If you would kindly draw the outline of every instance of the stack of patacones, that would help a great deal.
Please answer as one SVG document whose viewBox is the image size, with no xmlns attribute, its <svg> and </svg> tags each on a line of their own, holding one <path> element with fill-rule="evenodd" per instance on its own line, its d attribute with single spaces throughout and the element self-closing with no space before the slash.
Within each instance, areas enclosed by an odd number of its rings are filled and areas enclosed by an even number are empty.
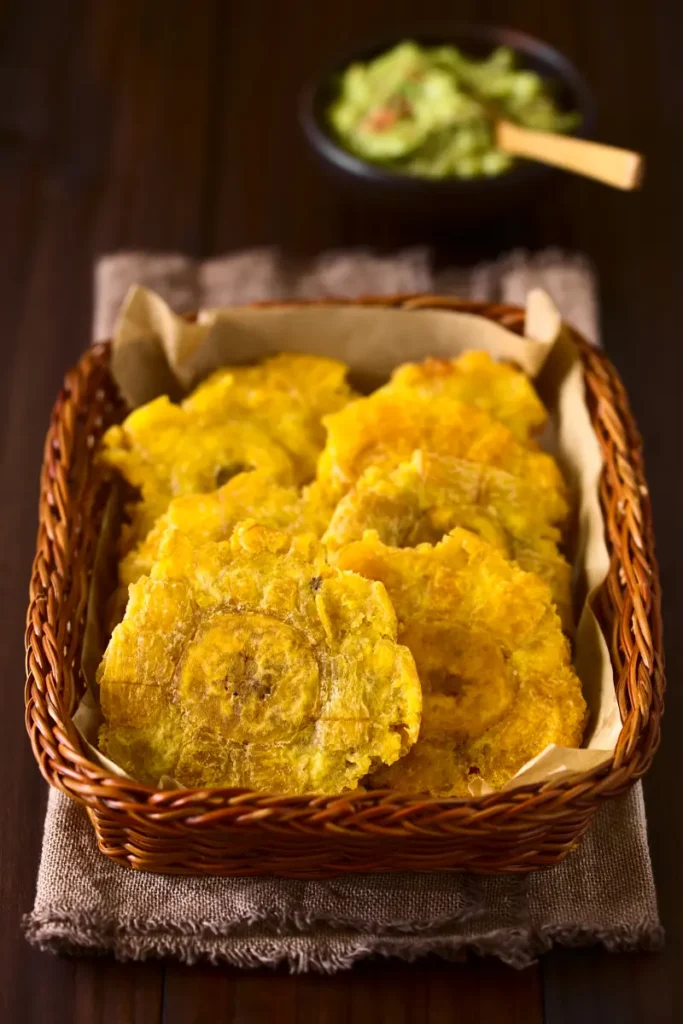
<svg viewBox="0 0 683 1024">
<path fill-rule="evenodd" d="M 547 745 L 578 746 L 587 712 L 570 656 L 570 568 L 558 549 L 568 508 L 561 472 L 534 439 L 547 419 L 544 407 L 526 375 L 477 351 L 452 359 L 399 366 L 386 386 L 363 398 L 349 390 L 344 364 L 322 357 L 281 354 L 254 366 L 220 368 L 179 405 L 162 396 L 132 413 L 104 436 L 101 458 L 134 488 L 123 533 L 116 624 L 98 674 L 103 717 L 99 748 L 137 779 L 154 784 L 167 777 L 184 786 L 236 786 L 278 793 L 336 792 L 362 786 L 466 797 L 478 779 L 499 788 Z"/>
</svg>

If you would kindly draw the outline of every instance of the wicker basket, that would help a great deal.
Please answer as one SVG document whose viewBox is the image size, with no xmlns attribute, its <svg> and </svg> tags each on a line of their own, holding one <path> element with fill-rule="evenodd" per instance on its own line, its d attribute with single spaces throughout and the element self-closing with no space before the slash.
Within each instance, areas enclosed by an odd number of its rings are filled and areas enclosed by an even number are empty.
<svg viewBox="0 0 683 1024">
<path fill-rule="evenodd" d="M 625 792 L 648 768 L 659 741 L 664 686 L 659 579 L 654 555 L 650 506 L 643 471 L 639 437 L 621 381 L 606 356 L 575 335 L 584 366 L 589 410 L 606 462 L 600 490 L 612 563 L 598 609 L 611 651 L 623 729 L 611 764 L 570 782 L 533 785 L 472 800 L 423 798 L 384 791 L 356 795 L 275 797 L 235 789 L 159 790 L 111 775 L 90 760 L 70 720 L 83 688 L 79 665 L 89 580 L 106 489 L 94 470 L 92 453 L 103 431 L 124 413 L 109 371 L 109 344 L 92 347 L 67 377 L 55 405 L 45 445 L 40 498 L 40 518 L 27 621 L 26 722 L 37 761 L 48 782 L 85 805 L 95 828 L 100 850 L 119 863 L 154 872 L 223 875 L 274 874 L 308 879 L 346 872 L 459 869 L 485 873 L 524 872 L 558 862 L 578 843 L 602 801 Z M 359 300 L 400 309 L 437 308 L 475 312 L 522 333 L 524 313 L 519 308 L 424 296 Z"/>
</svg>

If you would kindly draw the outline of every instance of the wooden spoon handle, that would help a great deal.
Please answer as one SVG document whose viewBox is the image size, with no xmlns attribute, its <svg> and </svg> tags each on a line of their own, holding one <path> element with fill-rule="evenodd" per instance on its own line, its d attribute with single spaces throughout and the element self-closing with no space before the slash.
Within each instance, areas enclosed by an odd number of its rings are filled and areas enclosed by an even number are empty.
<svg viewBox="0 0 683 1024">
<path fill-rule="evenodd" d="M 496 140 L 498 147 L 508 154 L 535 160 L 586 176 L 624 190 L 635 189 L 642 183 L 644 158 L 636 152 L 564 135 L 530 130 L 505 120 L 496 121 Z"/>
</svg>

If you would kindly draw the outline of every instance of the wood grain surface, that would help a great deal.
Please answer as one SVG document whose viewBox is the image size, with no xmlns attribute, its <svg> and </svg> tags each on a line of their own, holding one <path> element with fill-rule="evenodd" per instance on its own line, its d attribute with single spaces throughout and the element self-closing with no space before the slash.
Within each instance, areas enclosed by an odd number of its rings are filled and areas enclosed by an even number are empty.
<svg viewBox="0 0 683 1024">
<path fill-rule="evenodd" d="M 1 686 L 0 746 L 0 1020 L 9 1024 L 90 1024 L 216 1022 L 483 1021 L 489 1024 L 661 1024 L 683 1019 L 683 1003 L 677 970 L 683 948 L 683 874 L 678 866 L 683 840 L 683 755 L 677 732 L 683 724 L 682 550 L 679 525 L 683 507 L 677 452 L 681 426 L 680 374 L 683 216 L 678 184 L 683 153 L 681 38 L 683 11 L 678 0 L 421 0 L 347 0 L 342 4 L 268 0 L 0 0 L 0 293 L 2 365 L 0 376 L 0 510 Z M 488 960 L 455 965 L 431 959 L 412 965 L 376 960 L 334 978 L 167 963 L 119 964 L 107 958 L 58 959 L 32 951 L 20 934 L 20 918 L 31 906 L 46 797 L 23 728 L 23 624 L 29 568 L 34 544 L 38 468 L 49 409 L 64 371 L 90 339 L 93 262 L 100 253 L 123 248 L 172 248 L 200 257 L 248 246 L 275 244 L 302 256 L 333 245 L 366 245 L 381 249 L 423 243 L 434 244 L 439 262 L 470 262 L 511 247 L 558 245 L 587 251 L 600 273 L 604 343 L 627 383 L 645 439 L 663 580 L 669 687 L 663 746 L 645 784 L 653 860 L 668 944 L 663 954 L 610 956 L 597 950 L 552 952 L 537 966 L 519 973 Z M 541 203 L 484 227 L 408 225 L 387 211 L 360 209 L 324 176 L 306 147 L 296 124 L 296 99 L 302 84 L 326 59 L 358 38 L 454 17 L 515 26 L 550 41 L 579 63 L 597 93 L 600 140 L 644 151 L 648 162 L 647 186 L 633 196 L 571 178 Z"/>
</svg>

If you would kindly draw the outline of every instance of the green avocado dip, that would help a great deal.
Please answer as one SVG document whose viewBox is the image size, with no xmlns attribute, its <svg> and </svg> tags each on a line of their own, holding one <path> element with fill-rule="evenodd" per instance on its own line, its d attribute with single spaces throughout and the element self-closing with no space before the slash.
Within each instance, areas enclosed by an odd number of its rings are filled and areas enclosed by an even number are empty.
<svg viewBox="0 0 683 1024">
<path fill-rule="evenodd" d="M 503 117 L 532 129 L 551 132 L 570 132 L 581 122 L 579 114 L 560 112 L 544 80 L 534 71 L 515 68 L 515 52 L 502 46 L 484 60 L 470 59 L 452 45 L 427 48 L 405 41 L 370 62 L 351 64 L 340 77 L 338 97 L 329 110 L 329 121 L 345 149 L 363 159 L 399 173 L 430 178 L 474 178 L 500 175 L 512 166 L 513 160 L 495 146 L 492 107 Z"/>
</svg>

